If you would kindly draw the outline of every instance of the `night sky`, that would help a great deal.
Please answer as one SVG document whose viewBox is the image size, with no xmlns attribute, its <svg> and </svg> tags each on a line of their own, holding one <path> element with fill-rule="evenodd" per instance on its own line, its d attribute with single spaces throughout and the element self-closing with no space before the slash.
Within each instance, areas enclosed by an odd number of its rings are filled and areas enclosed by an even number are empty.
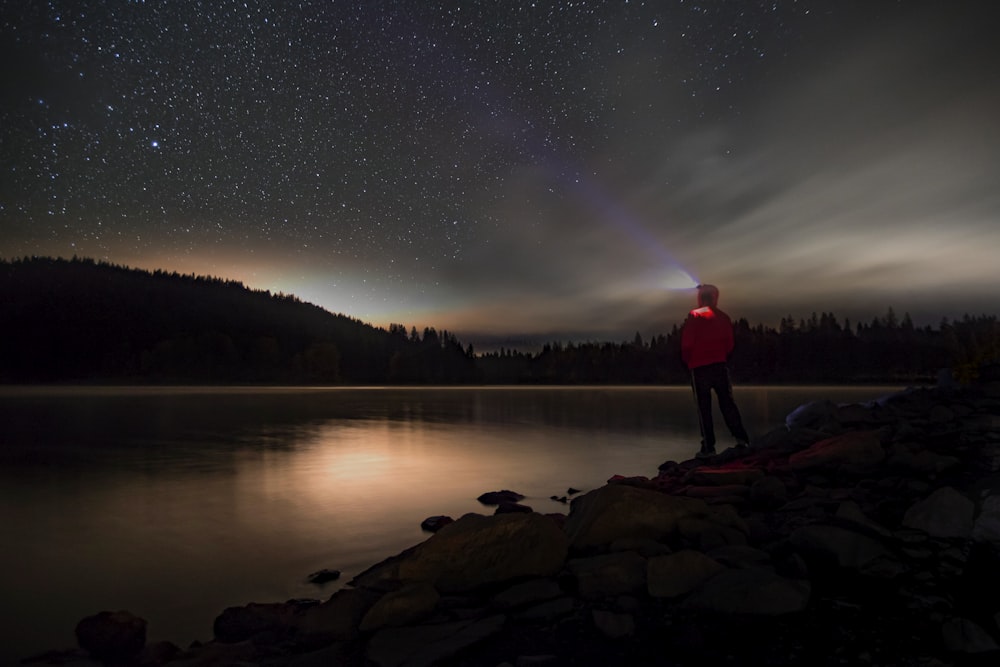
<svg viewBox="0 0 1000 667">
<path fill-rule="evenodd" d="M 452 1 L 27 1 L 2 0 L 2 88 L 0 115 L 0 258 L 78 255 L 130 266 L 236 279 L 254 288 L 281 291 L 376 325 L 434 326 L 475 344 L 497 334 L 512 340 L 583 338 L 624 340 L 668 331 L 690 309 L 696 280 L 720 286 L 722 309 L 757 324 L 829 311 L 841 318 L 870 320 L 892 307 L 923 325 L 959 315 L 1000 312 L 1000 55 L 990 1 L 921 1 Z"/>
</svg>

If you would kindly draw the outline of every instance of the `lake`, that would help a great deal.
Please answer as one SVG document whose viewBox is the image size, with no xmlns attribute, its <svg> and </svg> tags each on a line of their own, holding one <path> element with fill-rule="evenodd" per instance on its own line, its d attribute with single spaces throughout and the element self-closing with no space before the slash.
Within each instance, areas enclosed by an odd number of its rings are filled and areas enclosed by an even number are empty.
<svg viewBox="0 0 1000 667">
<path fill-rule="evenodd" d="M 0 522 L 5 537 L 0 555 L 0 665 L 50 648 L 73 648 L 75 623 L 97 611 L 126 609 L 148 620 L 149 640 L 169 639 L 182 646 L 211 639 L 213 620 L 225 607 L 303 597 L 324 599 L 359 571 L 428 537 L 419 527 L 427 516 L 493 512 L 475 499 L 483 492 L 510 488 L 527 496 L 523 502 L 542 512 L 568 512 L 568 507 L 549 498 L 573 488 L 590 491 L 615 474 L 654 476 L 660 463 L 690 458 L 699 447 L 698 425 L 690 387 L 470 388 L 38 388 L 0 387 Z M 736 398 L 752 436 L 779 427 L 792 409 L 809 400 L 866 401 L 899 389 L 892 387 L 737 387 Z M 342 570 L 342 580 L 321 586 L 308 583 L 307 575 L 323 568 Z M 720 450 L 732 444 L 720 418 L 717 427 Z"/>
</svg>

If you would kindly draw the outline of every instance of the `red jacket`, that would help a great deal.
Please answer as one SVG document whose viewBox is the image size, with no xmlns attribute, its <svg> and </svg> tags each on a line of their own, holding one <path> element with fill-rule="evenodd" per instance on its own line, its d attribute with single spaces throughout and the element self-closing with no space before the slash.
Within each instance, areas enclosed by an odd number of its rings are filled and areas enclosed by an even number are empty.
<svg viewBox="0 0 1000 667">
<path fill-rule="evenodd" d="M 683 325 L 681 343 L 682 358 L 690 370 L 702 366 L 726 361 L 734 346 L 733 329 L 730 317 L 719 309 L 706 306 L 691 311 Z"/>
</svg>

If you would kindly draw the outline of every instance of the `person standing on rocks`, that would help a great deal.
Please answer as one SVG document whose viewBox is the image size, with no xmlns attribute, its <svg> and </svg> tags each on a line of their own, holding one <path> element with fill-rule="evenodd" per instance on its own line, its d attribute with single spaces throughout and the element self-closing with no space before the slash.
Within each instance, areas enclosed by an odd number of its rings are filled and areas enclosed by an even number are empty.
<svg viewBox="0 0 1000 667">
<path fill-rule="evenodd" d="M 725 422 L 731 434 L 737 441 L 737 447 L 746 447 L 750 441 L 734 398 L 727 362 L 734 346 L 733 324 L 729 316 L 718 308 L 719 289 L 713 285 L 703 284 L 697 287 L 698 307 L 690 312 L 682 327 L 681 348 L 682 359 L 690 370 L 693 391 L 696 399 L 702 438 L 701 448 L 696 457 L 703 458 L 715 456 L 715 436 L 712 412 L 712 391 L 714 390 Z"/>
</svg>

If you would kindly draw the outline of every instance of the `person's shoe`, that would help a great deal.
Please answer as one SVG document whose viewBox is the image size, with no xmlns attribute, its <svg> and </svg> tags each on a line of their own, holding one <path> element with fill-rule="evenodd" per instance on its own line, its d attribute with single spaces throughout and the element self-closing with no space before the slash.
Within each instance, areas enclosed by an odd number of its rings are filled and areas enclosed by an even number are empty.
<svg viewBox="0 0 1000 667">
<path fill-rule="evenodd" d="M 696 454 L 696 458 L 700 459 L 704 459 L 713 457 L 716 455 L 716 451 L 714 447 L 704 447 Z"/>
</svg>

